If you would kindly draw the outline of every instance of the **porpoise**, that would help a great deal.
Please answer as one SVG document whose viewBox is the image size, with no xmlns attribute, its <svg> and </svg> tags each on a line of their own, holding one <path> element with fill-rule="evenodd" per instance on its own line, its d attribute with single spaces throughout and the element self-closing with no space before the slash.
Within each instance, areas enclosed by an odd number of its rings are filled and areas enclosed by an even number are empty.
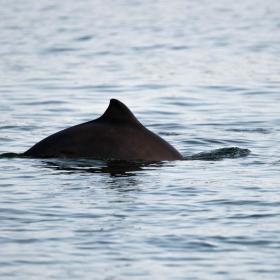
<svg viewBox="0 0 280 280">
<path fill-rule="evenodd" d="M 111 99 L 108 108 L 102 116 L 94 120 L 67 128 L 49 136 L 39 142 L 22 154 L 25 156 L 39 158 L 48 158 L 52 157 L 67 158 L 88 158 L 102 160 L 106 159 L 113 160 L 136 160 L 151 161 L 174 160 L 182 160 L 183 156 L 172 146 L 159 136 L 149 130 L 143 125 L 139 121 L 129 109 L 121 102 L 115 99 Z"/>
</svg>

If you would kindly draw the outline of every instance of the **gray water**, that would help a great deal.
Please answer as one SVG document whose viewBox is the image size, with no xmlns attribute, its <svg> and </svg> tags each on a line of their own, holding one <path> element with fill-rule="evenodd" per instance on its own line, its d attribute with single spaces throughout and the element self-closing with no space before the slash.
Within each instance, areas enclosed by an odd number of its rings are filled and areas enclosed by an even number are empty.
<svg viewBox="0 0 280 280">
<path fill-rule="evenodd" d="M 231 147 L 251 150 L 250 156 L 215 160 L 193 160 L 147 164 L 98 161 L 51 159 L 0 158 L 0 279 L 203 279 L 280 279 L 280 159 L 279 155 L 280 139 L 280 0 L 153 1 L 111 0 L 99 1 L 32 1 L 0 0 L 0 153 L 22 152 L 41 139 L 59 130 L 100 116 L 108 105 L 110 98 L 116 98 L 127 104 L 143 124 L 166 139 L 187 157 L 196 153 Z"/>
</svg>

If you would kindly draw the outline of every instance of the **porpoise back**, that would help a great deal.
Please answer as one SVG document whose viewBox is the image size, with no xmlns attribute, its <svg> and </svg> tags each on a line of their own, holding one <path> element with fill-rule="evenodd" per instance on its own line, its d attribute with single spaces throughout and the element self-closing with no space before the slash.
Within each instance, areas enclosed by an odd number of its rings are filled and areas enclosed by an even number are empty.
<svg viewBox="0 0 280 280">
<path fill-rule="evenodd" d="M 47 137 L 36 144 L 23 154 L 25 156 L 40 158 L 58 157 L 67 158 L 81 158 L 104 159 L 129 160 L 159 161 L 166 160 L 180 160 L 184 158 L 178 151 L 163 139 L 146 128 L 142 125 L 128 108 L 122 103 L 115 99 L 111 99 L 109 106 L 103 115 L 97 119 L 65 129 Z"/>
</svg>

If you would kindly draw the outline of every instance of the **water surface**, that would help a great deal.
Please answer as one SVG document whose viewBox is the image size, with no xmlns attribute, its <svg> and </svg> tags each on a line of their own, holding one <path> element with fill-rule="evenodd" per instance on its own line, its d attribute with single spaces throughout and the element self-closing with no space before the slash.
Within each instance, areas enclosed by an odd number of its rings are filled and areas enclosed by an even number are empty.
<svg viewBox="0 0 280 280">
<path fill-rule="evenodd" d="M 217 161 L 193 160 L 145 164 L 137 163 L 124 164 L 119 162 L 50 159 L 0 158 L 0 246 L 0 279 L 198 279 L 279 279 L 280 239 L 279 221 L 280 215 L 279 157 L 280 137 L 280 57 L 280 21 L 279 16 L 280 2 L 276 0 L 201 1 L 37 1 L 2 0 L 0 13 L 0 117 L 0 152 L 22 152 L 44 137 L 66 127 L 96 118 L 106 109 L 110 98 L 117 98 L 127 104 L 144 125 L 170 142 L 187 157 L 193 154 L 228 147 L 238 147 L 252 150 L 248 157 L 228 158 Z"/>
</svg>

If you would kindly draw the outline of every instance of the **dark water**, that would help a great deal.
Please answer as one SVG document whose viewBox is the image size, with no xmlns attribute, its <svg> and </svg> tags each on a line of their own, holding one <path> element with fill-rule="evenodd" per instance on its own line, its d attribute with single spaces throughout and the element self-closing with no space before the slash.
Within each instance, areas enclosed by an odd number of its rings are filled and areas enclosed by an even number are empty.
<svg viewBox="0 0 280 280">
<path fill-rule="evenodd" d="M 96 118 L 104 111 L 110 98 L 117 98 L 126 103 L 141 121 L 150 129 L 159 134 L 175 146 L 186 156 L 221 148 L 236 147 L 252 150 L 250 156 L 227 158 L 220 160 L 192 160 L 146 164 L 117 162 L 49 159 L 0 158 L 0 279 L 255 279 L 280 279 L 280 273 L 280 156 L 280 108 L 280 4 L 279 0 L 195 1 L 30 1 L 2 0 L 0 14 L 0 152 L 22 152 L 42 138 L 65 127 Z"/>
</svg>

